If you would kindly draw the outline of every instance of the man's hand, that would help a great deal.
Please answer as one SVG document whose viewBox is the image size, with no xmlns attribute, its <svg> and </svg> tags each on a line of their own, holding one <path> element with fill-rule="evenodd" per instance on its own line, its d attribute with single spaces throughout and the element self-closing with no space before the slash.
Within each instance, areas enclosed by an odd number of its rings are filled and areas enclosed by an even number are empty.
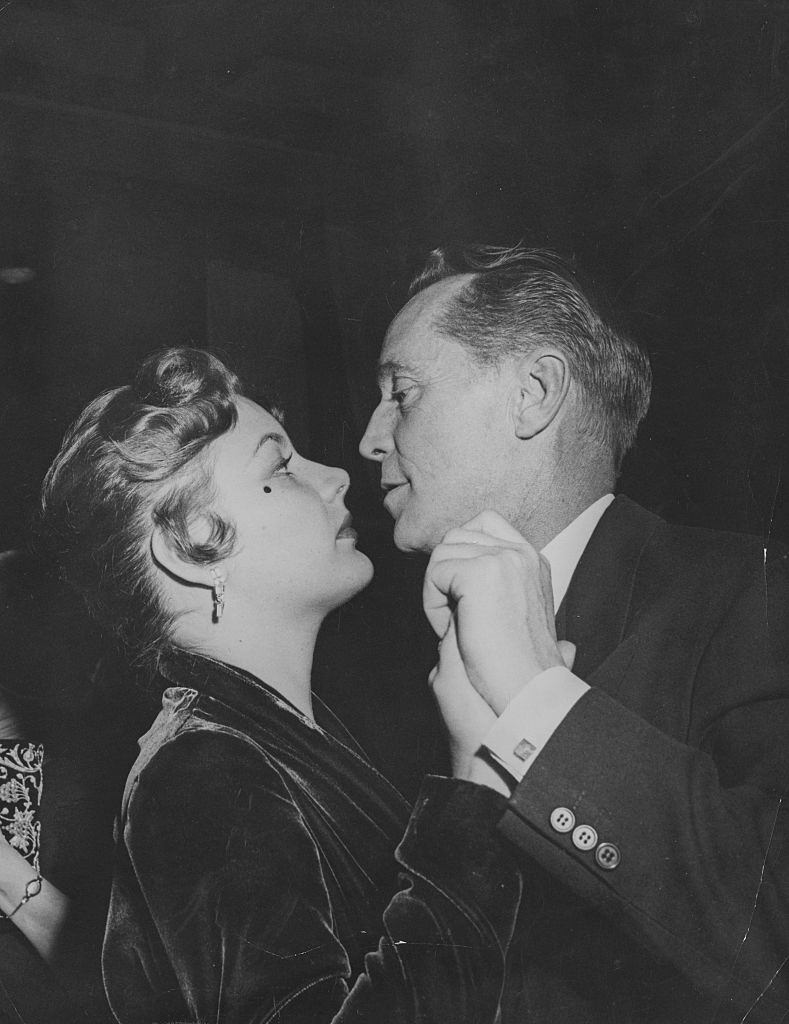
<svg viewBox="0 0 789 1024">
<path fill-rule="evenodd" d="M 423 607 L 437 636 L 444 638 L 453 618 L 457 636 L 457 646 L 468 680 L 498 716 L 517 692 L 543 670 L 567 663 L 556 639 L 550 569 L 546 560 L 498 513 L 486 510 L 460 528 L 450 530 L 430 558 L 423 588 Z"/>
</svg>

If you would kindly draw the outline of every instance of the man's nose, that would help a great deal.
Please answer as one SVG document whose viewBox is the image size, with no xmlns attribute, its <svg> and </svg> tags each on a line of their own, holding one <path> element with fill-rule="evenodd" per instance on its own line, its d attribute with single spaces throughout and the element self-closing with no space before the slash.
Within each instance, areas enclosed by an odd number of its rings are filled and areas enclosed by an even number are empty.
<svg viewBox="0 0 789 1024">
<path fill-rule="evenodd" d="M 393 449 L 392 433 L 388 418 L 381 402 L 371 416 L 364 434 L 360 442 L 359 451 L 364 458 L 381 463 L 385 457 Z"/>
</svg>

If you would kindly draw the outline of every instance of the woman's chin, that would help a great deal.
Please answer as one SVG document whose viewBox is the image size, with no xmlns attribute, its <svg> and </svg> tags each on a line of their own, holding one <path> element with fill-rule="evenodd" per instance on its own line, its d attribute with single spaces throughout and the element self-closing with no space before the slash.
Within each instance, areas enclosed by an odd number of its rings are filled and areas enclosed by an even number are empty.
<svg viewBox="0 0 789 1024">
<path fill-rule="evenodd" d="M 374 566 L 370 558 L 362 552 L 357 550 L 356 553 L 359 562 L 359 566 L 357 574 L 358 580 L 358 584 L 354 593 L 358 593 L 367 587 L 374 577 Z"/>
<path fill-rule="evenodd" d="M 352 563 L 339 572 L 335 578 L 338 584 L 337 591 L 337 600 L 333 607 L 339 607 L 349 601 L 368 586 L 374 577 L 374 566 L 368 556 L 355 549 Z"/>
</svg>

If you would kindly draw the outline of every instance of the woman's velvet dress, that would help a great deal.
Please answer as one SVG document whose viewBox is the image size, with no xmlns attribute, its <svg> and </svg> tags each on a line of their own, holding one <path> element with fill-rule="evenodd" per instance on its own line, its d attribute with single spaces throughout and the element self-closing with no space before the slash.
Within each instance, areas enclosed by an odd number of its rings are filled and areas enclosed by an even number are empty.
<svg viewBox="0 0 789 1024">
<path fill-rule="evenodd" d="M 365 1022 L 383 1024 L 494 1022 L 503 980 L 505 955 L 518 907 L 521 878 L 493 831 L 505 800 L 484 787 L 442 778 L 427 778 L 412 813 L 404 799 L 374 768 L 338 720 L 318 700 L 314 723 L 254 676 L 200 656 L 171 655 L 162 668 L 168 684 L 160 715 L 140 743 L 140 753 L 127 782 L 117 836 L 117 860 L 103 954 L 104 979 L 111 1006 L 122 1024 L 163 1022 Z"/>
</svg>

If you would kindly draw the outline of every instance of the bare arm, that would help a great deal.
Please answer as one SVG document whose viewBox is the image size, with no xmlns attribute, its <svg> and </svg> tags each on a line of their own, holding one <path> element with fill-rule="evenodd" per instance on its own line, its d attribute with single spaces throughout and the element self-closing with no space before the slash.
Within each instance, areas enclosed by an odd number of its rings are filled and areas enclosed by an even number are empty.
<svg viewBox="0 0 789 1024">
<path fill-rule="evenodd" d="M 69 913 L 70 901 L 61 891 L 44 879 L 41 879 L 41 890 L 21 906 L 19 905 L 25 894 L 28 884 L 37 878 L 36 872 L 24 857 L 11 847 L 4 837 L 0 837 L 0 912 L 7 916 L 12 915 L 11 919 L 44 959 L 51 963 L 56 953 L 59 938 Z"/>
<path fill-rule="evenodd" d="M 28 885 L 39 878 L 38 872 L 22 854 L 11 846 L 0 828 L 0 913 L 10 918 L 45 960 L 52 962 L 69 909 L 70 900 L 54 886 L 42 878 L 40 889 L 20 906 L 26 894 L 39 888 Z M 4 695 L 0 694 L 0 737 L 19 737 L 23 732 L 12 703 Z M 28 765 L 30 776 L 36 775 L 36 784 L 40 793 L 41 779 L 40 762 L 33 767 Z M 4 766 L 1 782 L 13 779 L 15 775 L 12 764 Z M 23 742 L 3 744 L 10 750 L 25 746 Z"/>
</svg>

